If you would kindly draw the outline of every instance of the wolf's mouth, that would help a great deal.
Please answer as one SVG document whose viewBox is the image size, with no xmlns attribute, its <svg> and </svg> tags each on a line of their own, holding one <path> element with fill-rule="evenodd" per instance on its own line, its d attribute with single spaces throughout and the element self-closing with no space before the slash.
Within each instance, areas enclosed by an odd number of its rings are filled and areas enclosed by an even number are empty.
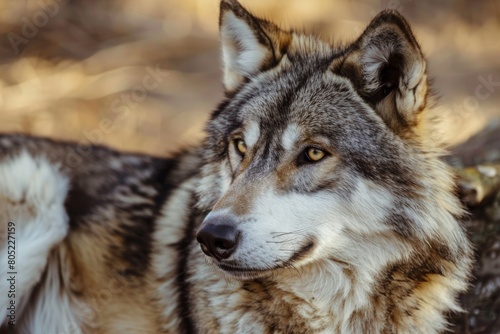
<svg viewBox="0 0 500 334">
<path fill-rule="evenodd" d="M 243 279 L 252 279 L 270 276 L 272 272 L 280 268 L 261 269 L 257 268 L 245 268 L 221 263 L 216 266 L 222 270 L 226 273 L 238 278 Z"/>
<path fill-rule="evenodd" d="M 232 276 L 242 279 L 250 279 L 266 277 L 271 275 L 277 271 L 290 268 L 295 268 L 295 263 L 304 258 L 312 251 L 315 245 L 314 241 L 310 241 L 310 242 L 303 246 L 297 251 L 287 260 L 282 262 L 275 266 L 267 268 L 260 268 L 242 267 L 237 265 L 233 263 L 228 263 L 223 261 L 214 263 L 218 268 L 222 270 L 226 273 Z"/>
<path fill-rule="evenodd" d="M 286 265 L 290 266 L 302 259 L 306 257 L 310 253 L 311 253 L 314 248 L 315 244 L 312 240 L 306 244 L 299 249 L 298 251 L 293 254 L 289 260 L 285 262 L 285 266 Z"/>
</svg>

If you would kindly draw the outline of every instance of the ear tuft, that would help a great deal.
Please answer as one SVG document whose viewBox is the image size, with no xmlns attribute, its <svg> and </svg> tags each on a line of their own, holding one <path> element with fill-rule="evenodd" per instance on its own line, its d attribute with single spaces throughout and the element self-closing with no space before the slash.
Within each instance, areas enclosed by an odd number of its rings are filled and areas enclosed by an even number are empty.
<svg viewBox="0 0 500 334">
<path fill-rule="evenodd" d="M 223 81 L 227 93 L 234 92 L 249 79 L 260 72 L 271 67 L 277 63 L 284 48 L 284 44 L 287 43 L 286 32 L 282 31 L 274 25 L 266 21 L 257 18 L 252 15 L 235 0 L 222 0 L 220 6 L 220 33 L 222 48 L 222 59 L 224 76 Z"/>
</svg>

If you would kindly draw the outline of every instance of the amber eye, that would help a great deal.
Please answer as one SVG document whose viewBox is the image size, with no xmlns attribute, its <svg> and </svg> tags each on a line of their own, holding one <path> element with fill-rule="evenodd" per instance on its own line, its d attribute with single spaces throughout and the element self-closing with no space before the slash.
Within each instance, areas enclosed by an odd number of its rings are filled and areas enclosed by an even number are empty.
<svg viewBox="0 0 500 334">
<path fill-rule="evenodd" d="M 324 158 L 326 154 L 325 152 L 317 148 L 312 147 L 307 149 L 306 149 L 305 153 L 308 160 L 312 162 L 316 162 Z"/>
<path fill-rule="evenodd" d="M 246 153 L 247 149 L 247 147 L 243 139 L 237 139 L 234 141 L 237 151 L 242 155 L 244 155 Z"/>
</svg>

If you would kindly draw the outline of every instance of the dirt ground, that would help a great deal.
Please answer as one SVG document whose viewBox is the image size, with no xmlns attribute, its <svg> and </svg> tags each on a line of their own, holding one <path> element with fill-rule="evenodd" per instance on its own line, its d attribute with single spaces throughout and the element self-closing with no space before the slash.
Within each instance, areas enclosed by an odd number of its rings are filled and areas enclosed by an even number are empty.
<svg viewBox="0 0 500 334">
<path fill-rule="evenodd" d="M 195 143 L 202 135 L 203 122 L 222 97 L 220 78 L 218 32 L 218 0 L 212 0 L 112 0 L 108 1 L 86 0 L 3 0 L 0 4 L 0 131 L 20 132 L 97 144 L 104 143 L 120 149 L 164 155 L 180 146 Z M 482 1 L 350 0 L 241 0 L 247 8 L 287 27 L 293 26 L 320 33 L 324 38 L 342 42 L 353 41 L 378 11 L 384 8 L 398 9 L 410 22 L 429 60 L 429 71 L 434 79 L 435 90 L 440 94 L 443 117 L 447 119 L 444 130 L 452 144 L 463 141 L 489 123 L 500 121 L 500 2 L 496 0 Z M 148 85 L 143 82 L 154 71 L 157 83 Z"/>
</svg>

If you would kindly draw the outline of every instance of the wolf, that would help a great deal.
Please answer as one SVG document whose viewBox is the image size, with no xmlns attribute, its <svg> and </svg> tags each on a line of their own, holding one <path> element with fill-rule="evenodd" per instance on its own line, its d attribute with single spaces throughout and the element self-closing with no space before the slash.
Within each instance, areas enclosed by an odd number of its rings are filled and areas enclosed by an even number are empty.
<svg viewBox="0 0 500 334">
<path fill-rule="evenodd" d="M 180 151 L 169 158 L 118 152 L 108 148 L 14 134 L 0 135 L 0 218 L 2 222 L 2 261 L 0 307 L 4 332 L 13 328 L 19 333 L 397 333 L 440 333 L 448 328 L 447 314 L 462 311 L 455 297 L 467 289 L 472 263 L 472 248 L 461 222 L 466 214 L 456 196 L 453 172 L 440 158 L 443 151 L 436 135 L 438 118 L 427 75 L 426 60 L 406 20 L 396 11 L 386 10 L 377 15 L 353 43 L 339 47 L 304 32 L 283 29 L 246 11 L 236 0 L 223 0 L 220 4 L 220 31 L 225 98 L 208 119 L 205 138 L 200 144 Z"/>
</svg>

